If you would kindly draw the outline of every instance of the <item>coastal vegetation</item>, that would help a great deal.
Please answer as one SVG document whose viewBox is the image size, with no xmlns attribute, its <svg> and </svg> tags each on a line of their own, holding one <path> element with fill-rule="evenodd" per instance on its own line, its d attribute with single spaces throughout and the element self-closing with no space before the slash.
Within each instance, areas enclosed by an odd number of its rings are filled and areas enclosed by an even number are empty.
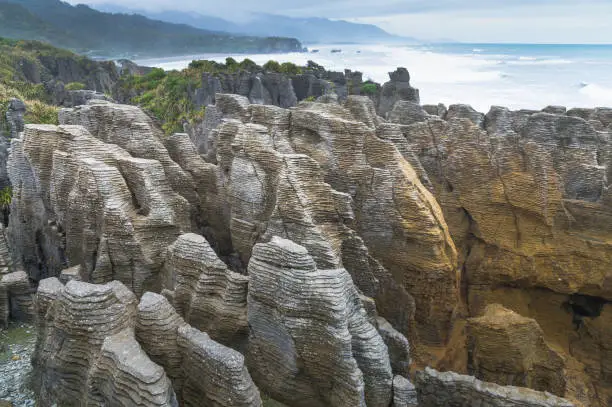
<svg viewBox="0 0 612 407">
<path fill-rule="evenodd" d="M 248 58 L 239 62 L 232 58 L 226 58 L 225 63 L 206 60 L 192 61 L 187 68 L 181 71 L 176 70 L 168 71 L 158 68 L 152 69 L 149 73 L 140 76 L 127 74 L 121 77 L 117 86 L 117 91 L 123 95 L 130 95 L 129 102 L 138 105 L 158 120 L 166 134 L 182 131 L 184 123 L 193 123 L 204 118 L 205 108 L 197 105 L 195 91 L 202 86 L 202 74 L 207 73 L 215 75 L 229 74 L 241 71 L 250 72 L 273 72 L 294 75 L 302 73 L 302 68 L 290 62 L 282 63 L 270 60 L 261 67 Z"/>
<path fill-rule="evenodd" d="M 5 112 L 10 100 L 16 98 L 24 101 L 28 111 L 24 118 L 26 123 L 35 123 L 56 124 L 58 107 L 51 105 L 51 95 L 42 83 L 35 83 L 36 79 L 41 80 L 46 77 L 50 78 L 53 74 L 44 66 L 43 61 L 50 63 L 52 59 L 71 57 L 78 63 L 88 64 L 88 59 L 37 41 L 19 41 L 0 38 L 0 111 Z"/>
<path fill-rule="evenodd" d="M 361 92 L 366 95 L 373 95 L 377 93 L 378 89 L 377 85 L 375 83 L 371 82 L 367 82 L 363 84 L 361 88 Z"/>
</svg>

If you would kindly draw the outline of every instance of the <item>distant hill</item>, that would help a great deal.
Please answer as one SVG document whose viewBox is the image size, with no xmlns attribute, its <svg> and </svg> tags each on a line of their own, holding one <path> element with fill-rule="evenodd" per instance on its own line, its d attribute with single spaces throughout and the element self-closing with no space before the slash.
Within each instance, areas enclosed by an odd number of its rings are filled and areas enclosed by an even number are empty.
<svg viewBox="0 0 612 407">
<path fill-rule="evenodd" d="M 341 20 L 332 20 L 325 18 L 297 18 L 279 15 L 267 14 L 253 14 L 247 22 L 234 22 L 219 18 L 196 13 L 173 10 L 158 12 L 131 9 L 118 5 L 106 4 L 95 7 L 101 10 L 110 12 L 137 13 L 155 19 L 174 23 L 185 24 L 202 29 L 238 33 L 248 35 L 294 37 L 305 43 L 358 43 L 377 42 L 414 41 L 414 39 L 395 36 L 374 25 L 354 23 Z"/>
<path fill-rule="evenodd" d="M 212 52 L 230 52 L 261 53 L 300 51 L 302 47 L 299 41 L 293 38 L 242 36 L 197 28 L 182 24 L 176 24 L 150 19 L 140 15 L 102 12 L 83 5 L 72 6 L 58 0 L 0 0 L 0 36 L 11 38 L 43 40 L 57 46 L 81 52 L 88 51 L 92 54 L 111 57 L 124 56 L 165 56 Z"/>
</svg>

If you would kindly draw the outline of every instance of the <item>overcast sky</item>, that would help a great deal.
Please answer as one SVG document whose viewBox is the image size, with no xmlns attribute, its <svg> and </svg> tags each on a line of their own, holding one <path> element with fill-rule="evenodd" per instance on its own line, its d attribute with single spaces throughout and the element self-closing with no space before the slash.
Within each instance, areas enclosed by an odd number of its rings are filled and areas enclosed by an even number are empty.
<svg viewBox="0 0 612 407">
<path fill-rule="evenodd" d="M 309 17 L 314 16 L 372 23 L 395 34 L 427 39 L 445 38 L 469 42 L 517 42 L 612 43 L 612 0 L 306 0 L 183 0 L 179 2 L 175 0 L 67 0 L 71 3 L 85 3 L 93 6 L 103 3 L 113 3 L 128 7 L 153 10 L 176 9 L 223 17 L 232 20 L 244 19 L 250 12 L 260 12 Z"/>
</svg>

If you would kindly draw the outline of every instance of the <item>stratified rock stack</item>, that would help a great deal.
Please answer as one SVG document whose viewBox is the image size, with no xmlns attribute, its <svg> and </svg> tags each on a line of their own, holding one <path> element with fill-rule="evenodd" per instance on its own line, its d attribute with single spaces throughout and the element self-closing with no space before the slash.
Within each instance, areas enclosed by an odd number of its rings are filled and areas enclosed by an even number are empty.
<svg viewBox="0 0 612 407">
<path fill-rule="evenodd" d="M 191 233 L 180 236 L 169 248 L 165 264 L 165 270 L 168 288 L 172 292 L 173 304 L 179 314 L 183 316 L 186 322 L 208 334 L 215 340 L 229 346 L 238 347 L 246 338 L 248 334 L 246 307 L 248 277 L 232 271 L 219 259 L 205 238 L 199 235 Z"/>
<path fill-rule="evenodd" d="M 377 110 L 379 115 L 386 117 L 387 113 L 390 112 L 398 101 L 408 101 L 418 103 L 420 102 L 419 91 L 410 85 L 410 75 L 406 68 L 397 68 L 397 70 L 389 73 L 390 80 L 384 84 L 383 84 L 381 93 L 379 97 L 378 109 Z"/>
<path fill-rule="evenodd" d="M 416 377 L 419 405 L 429 407 L 458 407 L 484 405 L 495 407 L 574 407 L 572 403 L 548 393 L 539 392 L 529 389 L 514 387 L 510 386 L 506 387 L 490 383 L 483 382 L 472 377 L 449 372 L 440 373 L 427 367 L 424 371 L 417 372 Z"/>
<path fill-rule="evenodd" d="M 55 277 L 41 281 L 37 297 L 37 307 L 39 335 L 34 358 L 36 386 L 41 388 L 39 402 L 43 407 L 55 404 L 82 406 L 160 406 L 169 407 L 207 405 L 225 407 L 256 407 L 261 405 L 259 394 L 245 367 L 243 355 L 212 340 L 207 335 L 188 325 L 182 320 L 163 296 L 151 293 L 145 293 L 137 309 L 136 296 L 122 284 L 115 281 L 101 286 L 72 280 L 64 287 Z"/>
<path fill-rule="evenodd" d="M 83 281 L 103 283 L 116 279 L 123 282 L 138 295 L 149 289 L 160 290 L 159 274 L 165 250 L 183 231 L 191 228 L 189 203 L 173 189 L 173 185 L 180 184 L 183 190 L 189 190 L 189 183 L 184 184 L 180 175 L 185 173 L 170 158 L 166 150 L 149 128 L 150 122 L 138 122 L 142 117 L 134 113 L 132 107 L 104 104 L 79 112 L 77 117 L 91 127 L 98 136 L 116 144 L 104 143 L 80 126 L 27 126 L 22 139 L 13 140 L 13 152 L 9 161 L 9 173 L 14 184 L 14 197 L 11 207 L 9 237 L 16 263 L 21 263 L 34 281 L 49 276 L 56 276 L 67 267 L 80 266 L 80 274 Z M 115 144 L 125 145 L 144 156 L 148 150 L 159 160 L 135 158 Z M 104 120 L 105 114 L 112 118 L 108 124 Z M 127 121 L 132 127 L 126 129 Z"/>
<path fill-rule="evenodd" d="M 204 405 L 232 407 L 259 407 L 261 403 L 258 389 L 253 382 L 245 365 L 244 358 L 240 353 L 214 341 L 206 334 L 186 324 L 166 299 L 159 294 L 145 293 L 138 307 L 138 319 L 136 331 L 138 339 L 152 359 L 165 368 L 172 381 L 180 403 L 185 406 L 197 406 Z"/>
<path fill-rule="evenodd" d="M 494 108 L 485 116 L 464 105 L 419 107 L 403 70 L 393 75 L 387 121 L 373 109 L 380 101 L 360 96 L 326 98 L 326 103 L 302 102 L 290 109 L 249 103 L 247 96 L 215 94 L 216 106 L 208 108 L 202 138 L 177 133 L 164 139 L 154 123 L 136 108 L 100 102 L 62 112 L 62 126 L 26 126 L 22 138 L 14 140 L 8 169 L 15 189 L 8 234 L 15 267 L 23 267 L 34 282 L 53 274 L 68 282 L 65 289 L 58 280 L 41 280 L 37 302 L 42 333 L 35 361 L 44 400 L 61 402 L 63 396 L 92 403 L 129 404 L 127 388 L 138 388 L 149 405 L 180 405 L 258 406 L 261 402 L 255 383 L 273 398 L 293 406 L 414 406 L 417 389 L 424 405 L 506 405 L 567 406 L 571 404 L 546 394 L 500 386 L 513 383 L 551 392 L 584 406 L 605 407 L 612 399 L 610 360 L 610 262 L 612 250 L 609 226 L 612 222 L 610 116 L 607 109 L 581 110 L 546 109 L 551 113 Z M 424 371 L 414 389 L 408 372 L 427 366 L 473 373 L 477 379 Z M 65 335 L 77 339 L 59 349 Z M 120 387 L 106 383 L 113 375 Z"/>
<path fill-rule="evenodd" d="M 8 108 L 6 112 L 2 112 L 6 117 L 6 121 L 8 125 L 9 132 L 8 137 L 13 138 L 17 137 L 24 129 L 24 125 L 25 121 L 24 117 L 26 113 L 26 106 L 24 102 L 19 99 L 14 98 L 9 101 Z"/>
<path fill-rule="evenodd" d="M 573 398 L 587 405 L 608 405 L 612 400 L 612 387 L 590 355 L 594 349 L 605 361 L 606 330 L 586 333 L 587 324 L 600 325 L 601 310 L 612 298 L 609 282 L 612 276 L 609 266 L 612 253 L 612 239 L 609 226 L 612 221 L 612 204 L 610 183 L 612 147 L 605 114 L 589 110 L 556 114 L 494 107 L 485 117 L 466 106 L 450 107 L 445 120 L 435 117 L 410 124 L 388 124 L 402 133 L 407 143 L 402 146 L 418 157 L 439 203 L 458 251 L 465 296 L 472 316 L 482 316 L 487 305 L 498 303 L 524 317 L 533 319 L 542 328 L 545 345 L 532 344 L 531 354 L 541 354 L 541 347 L 554 349 L 568 367 L 565 385 L 553 385 L 548 372 L 530 373 L 532 385 L 537 388 L 564 389 L 559 395 Z M 483 379 L 492 380 L 491 375 L 482 371 Z"/>
<path fill-rule="evenodd" d="M 104 340 L 98 357 L 90 373 L 89 384 L 91 390 L 87 405 L 98 406 L 113 405 L 122 406 L 139 405 L 167 407 L 179 407 L 170 382 L 163 369 L 151 361 L 135 339 L 133 330 L 129 328 L 109 337 Z"/>
<path fill-rule="evenodd" d="M 357 285 L 366 295 L 376 299 L 380 314 L 406 335 L 413 321 L 413 300 L 416 304 L 417 331 L 410 332 L 426 343 L 440 345 L 446 342 L 458 298 L 455 250 L 440 210 L 431 193 L 422 185 L 413 169 L 393 145 L 377 137 L 373 129 L 354 119 L 350 111 L 334 104 L 302 103 L 288 114 L 277 108 L 248 104 L 246 99 L 230 95 L 217 95 L 218 101 L 231 119 L 223 122 L 214 132 L 219 176 L 226 194 L 218 205 L 229 203 L 228 213 L 232 244 L 246 264 L 251 247 L 260 239 L 268 240 L 275 234 L 306 247 L 320 268 L 346 267 Z M 371 111 L 366 104 L 355 111 Z M 353 107 L 359 102 L 351 100 Z"/>
<path fill-rule="evenodd" d="M 33 292 L 30 286 L 27 274 L 23 271 L 16 271 L 16 272 L 0 274 L 0 326 L 7 327 L 9 319 L 25 321 L 29 321 L 34 317 L 33 300 Z"/>
<path fill-rule="evenodd" d="M 521 316 L 496 304 L 487 306 L 484 316 L 468 320 L 468 346 L 470 357 L 470 373 L 482 380 L 501 384 L 528 387 L 536 390 L 545 391 L 562 396 L 566 394 L 566 381 L 565 362 L 563 358 L 546 344 L 542 330 L 535 320 Z"/>
<path fill-rule="evenodd" d="M 275 237 L 270 242 L 255 245 L 249 266 L 250 284 L 248 306 L 250 332 L 248 356 L 250 370 L 259 386 L 277 400 L 296 406 L 388 406 L 392 399 L 392 372 L 385 344 L 369 321 L 348 273 L 344 269 L 319 270 L 306 249 L 288 240 Z"/>
<path fill-rule="evenodd" d="M 40 388 L 39 405 L 48 406 L 55 404 L 84 406 L 109 404 L 118 405 L 136 405 L 139 401 L 127 402 L 131 398 L 135 400 L 149 400 L 147 405 L 172 406 L 173 391 L 162 369 L 149 361 L 133 338 L 133 328 L 136 317 L 137 298 L 127 287 L 116 281 L 101 286 L 71 280 L 64 288 L 55 278 L 42 283 L 36 300 L 39 318 L 39 334 L 34 359 L 36 388 Z"/>
</svg>

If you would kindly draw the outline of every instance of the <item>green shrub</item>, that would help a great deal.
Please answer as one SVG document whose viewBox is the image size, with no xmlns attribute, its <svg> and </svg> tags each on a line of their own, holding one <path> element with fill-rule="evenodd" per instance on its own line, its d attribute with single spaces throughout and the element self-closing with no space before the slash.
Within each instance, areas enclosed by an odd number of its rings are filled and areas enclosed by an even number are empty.
<svg viewBox="0 0 612 407">
<path fill-rule="evenodd" d="M 250 72 L 256 71 L 260 69 L 260 67 L 253 61 L 247 58 L 240 62 L 240 68 Z"/>
<path fill-rule="evenodd" d="M 4 210 L 8 208 L 10 206 L 12 199 L 12 190 L 11 186 L 6 186 L 0 190 L 0 209 Z"/>
<path fill-rule="evenodd" d="M 58 125 L 58 114 L 59 108 L 55 106 L 49 105 L 37 100 L 25 100 L 26 108 L 26 113 L 24 117 L 25 123 L 32 124 L 49 124 Z"/>
<path fill-rule="evenodd" d="M 274 72 L 281 72 L 281 63 L 280 65 L 277 61 L 271 60 L 270 61 L 263 65 L 263 69 L 267 71 Z"/>
<path fill-rule="evenodd" d="M 364 83 L 361 88 L 361 92 L 366 95 L 373 95 L 377 93 L 378 89 L 377 85 L 374 83 Z"/>
<path fill-rule="evenodd" d="M 286 62 L 280 65 L 280 72 L 286 74 L 295 75 L 300 74 L 302 73 L 302 69 L 298 66 L 293 63 L 289 62 Z"/>
<path fill-rule="evenodd" d="M 86 87 L 86 85 L 82 83 L 78 82 L 72 82 L 65 85 L 65 89 L 69 91 L 84 90 Z"/>
<path fill-rule="evenodd" d="M 314 96 L 310 96 L 306 98 L 305 97 L 304 101 L 309 102 L 314 102 L 316 101 L 316 97 Z"/>
</svg>

